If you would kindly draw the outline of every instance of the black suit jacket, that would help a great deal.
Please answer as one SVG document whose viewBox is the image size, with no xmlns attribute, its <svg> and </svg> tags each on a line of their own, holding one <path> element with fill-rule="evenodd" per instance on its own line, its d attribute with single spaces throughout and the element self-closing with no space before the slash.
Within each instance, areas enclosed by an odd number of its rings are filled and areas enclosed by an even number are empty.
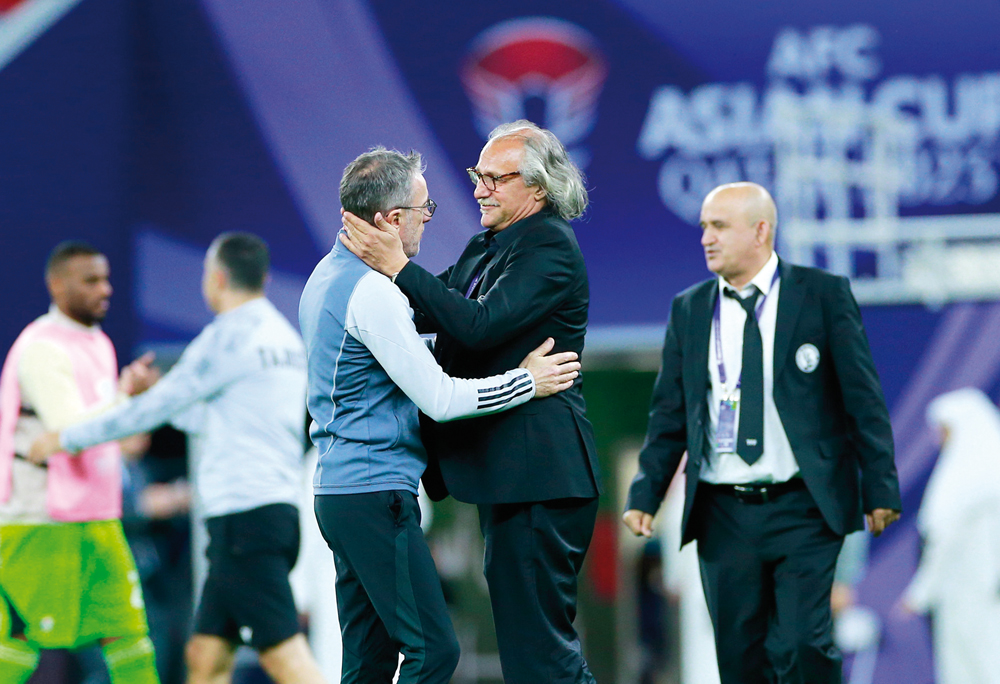
<svg viewBox="0 0 1000 684">
<path fill-rule="evenodd" d="M 890 421 L 860 315 L 847 279 L 818 270 L 779 263 L 781 283 L 775 329 L 773 398 L 805 483 L 831 529 L 841 535 L 863 528 L 863 512 L 878 508 L 901 509 Z M 694 538 L 689 521 L 706 444 L 709 344 L 712 313 L 718 294 L 718 280 L 714 278 L 686 290 L 674 299 L 666 332 L 661 370 L 655 383 L 646 442 L 640 456 L 639 471 L 630 488 L 627 507 L 655 514 L 684 453 L 688 452 L 685 505 L 682 526 L 682 544 Z M 819 365 L 813 372 L 803 372 L 795 362 L 796 351 L 807 342 L 820 350 Z"/>
<path fill-rule="evenodd" d="M 447 373 L 457 377 L 485 377 L 517 367 L 527 354 L 549 337 L 556 339 L 555 351 L 573 350 L 582 355 L 589 305 L 589 284 L 582 255 L 570 224 L 545 209 L 495 234 L 498 249 L 480 280 L 477 299 L 464 296 L 486 251 L 486 232 L 471 239 L 457 263 L 437 278 L 411 262 L 395 278 L 418 311 L 420 332 L 437 332 L 435 355 Z M 439 472 L 444 486 L 457 499 L 471 503 L 507 503 L 541 501 L 569 497 L 591 497 L 599 495 L 597 461 L 592 426 L 586 418 L 580 378 L 571 389 L 544 399 L 534 400 L 506 412 L 477 419 L 438 424 L 422 416 L 422 434 L 430 459 L 424 485 L 433 499 L 445 496 L 435 475 Z"/>
</svg>

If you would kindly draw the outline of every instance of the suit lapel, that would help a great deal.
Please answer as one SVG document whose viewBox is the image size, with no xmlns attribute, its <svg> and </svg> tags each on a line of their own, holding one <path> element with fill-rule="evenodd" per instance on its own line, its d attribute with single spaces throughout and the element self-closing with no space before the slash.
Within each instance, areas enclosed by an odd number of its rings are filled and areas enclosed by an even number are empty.
<svg viewBox="0 0 1000 684">
<path fill-rule="evenodd" d="M 696 469 L 688 472 L 697 472 L 698 464 L 704 454 L 703 438 L 704 432 L 702 427 L 707 419 L 706 393 L 709 387 L 709 346 L 713 312 L 719 289 L 717 280 L 713 279 L 710 283 L 694 292 L 691 301 L 691 311 L 685 338 L 684 357 L 684 367 L 686 394 L 686 400 L 698 415 L 697 428 L 699 434 L 694 436 L 693 443 L 697 445 L 689 456 L 692 461 L 691 467 Z"/>
<path fill-rule="evenodd" d="M 501 249 L 490 261 L 485 264 L 479 290 L 480 295 L 487 293 L 502 273 L 503 269 L 499 269 L 498 265 L 500 261 L 500 254 L 504 251 Z"/>
<path fill-rule="evenodd" d="M 692 388 L 702 393 L 708 384 L 708 357 L 712 316 L 718 293 L 718 281 L 714 278 L 708 286 L 701 289 L 692 300 L 689 345 L 688 352 L 691 358 Z"/>
<path fill-rule="evenodd" d="M 779 260 L 779 267 L 781 283 L 776 316 L 774 341 L 773 374 L 776 381 L 787 365 L 784 361 L 788 355 L 793 333 L 805 298 L 805 289 L 801 284 L 801 275 L 790 265 L 783 260 Z"/>
</svg>

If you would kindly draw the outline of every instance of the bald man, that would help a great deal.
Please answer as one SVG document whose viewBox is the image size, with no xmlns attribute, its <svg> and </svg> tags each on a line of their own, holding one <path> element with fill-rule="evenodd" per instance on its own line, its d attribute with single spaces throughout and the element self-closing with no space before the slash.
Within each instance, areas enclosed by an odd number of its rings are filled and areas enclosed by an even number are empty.
<svg viewBox="0 0 1000 684">
<path fill-rule="evenodd" d="M 737 183 L 717 187 L 705 198 L 701 213 L 702 244 L 708 268 L 716 276 L 681 293 L 673 301 L 638 474 L 632 482 L 623 520 L 633 533 L 650 537 L 656 512 L 686 450 L 687 454 L 682 544 L 697 540 L 703 586 L 713 622 L 722 684 L 829 684 L 841 681 L 841 657 L 833 643 L 830 597 L 836 560 L 845 535 L 866 525 L 875 536 L 898 518 L 901 505 L 890 421 L 859 311 L 846 278 L 784 262 L 773 252 L 777 213 L 771 196 L 759 184 Z"/>
</svg>

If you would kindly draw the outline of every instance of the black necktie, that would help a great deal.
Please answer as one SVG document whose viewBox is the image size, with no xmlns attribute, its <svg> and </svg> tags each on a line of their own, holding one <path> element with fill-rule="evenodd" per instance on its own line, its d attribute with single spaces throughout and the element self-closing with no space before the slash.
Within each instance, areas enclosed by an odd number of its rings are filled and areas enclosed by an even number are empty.
<svg viewBox="0 0 1000 684">
<path fill-rule="evenodd" d="M 754 287 L 754 293 L 742 300 L 735 291 L 727 289 L 725 294 L 739 302 L 746 313 L 743 342 L 740 399 L 740 410 L 738 436 L 736 447 L 738 455 L 749 464 L 753 464 L 761 457 L 763 448 L 763 359 L 762 340 L 756 317 L 755 305 L 761 291 Z"/>
</svg>

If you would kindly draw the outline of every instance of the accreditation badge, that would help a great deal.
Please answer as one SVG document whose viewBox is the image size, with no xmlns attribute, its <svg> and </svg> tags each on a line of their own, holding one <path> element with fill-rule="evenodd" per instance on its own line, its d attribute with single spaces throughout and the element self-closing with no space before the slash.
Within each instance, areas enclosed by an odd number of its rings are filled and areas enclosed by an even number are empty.
<svg viewBox="0 0 1000 684">
<path fill-rule="evenodd" d="M 739 404 L 739 390 L 720 400 L 719 414 L 715 436 L 715 447 L 716 453 L 736 453 L 736 420 Z"/>
</svg>

